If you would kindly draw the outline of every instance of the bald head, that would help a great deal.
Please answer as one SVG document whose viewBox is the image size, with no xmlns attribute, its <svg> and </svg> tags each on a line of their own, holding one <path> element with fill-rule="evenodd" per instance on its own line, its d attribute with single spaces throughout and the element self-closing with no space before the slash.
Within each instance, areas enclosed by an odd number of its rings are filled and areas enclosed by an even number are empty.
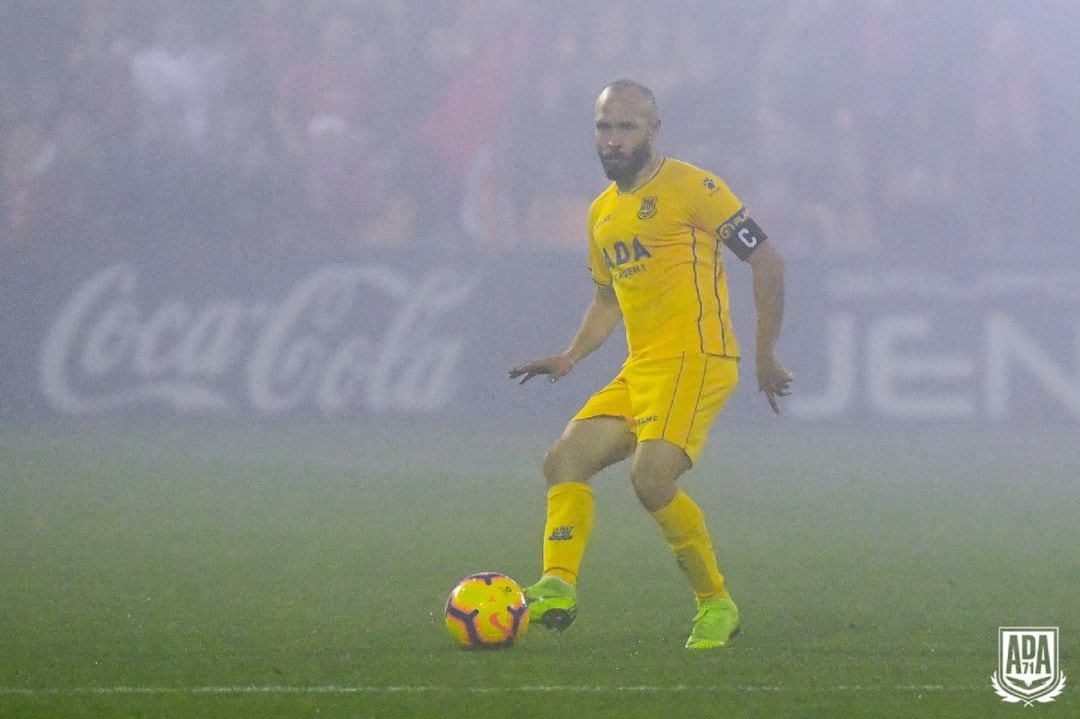
<svg viewBox="0 0 1080 719">
<path fill-rule="evenodd" d="M 655 97 L 650 89 L 633 80 L 621 79 L 608 84 L 601 92 L 597 99 L 597 106 L 611 102 L 624 103 L 645 114 L 651 120 L 659 120 Z"/>
<path fill-rule="evenodd" d="M 642 175 L 650 175 L 659 162 L 654 149 L 660 126 L 660 122 L 653 93 L 641 84 L 630 80 L 620 80 L 607 85 L 598 96 L 595 106 L 597 147 L 606 175 L 617 183 L 622 191 L 636 187 Z"/>
</svg>

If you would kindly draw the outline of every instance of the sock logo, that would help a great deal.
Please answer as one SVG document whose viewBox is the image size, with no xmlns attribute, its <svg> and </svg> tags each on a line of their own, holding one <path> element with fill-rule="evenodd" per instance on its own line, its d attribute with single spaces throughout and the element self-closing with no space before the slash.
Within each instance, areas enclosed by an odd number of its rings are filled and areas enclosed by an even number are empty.
<svg viewBox="0 0 1080 719">
<path fill-rule="evenodd" d="M 568 525 L 555 527 L 548 538 L 549 541 L 566 541 L 572 539 L 573 526 Z"/>
</svg>

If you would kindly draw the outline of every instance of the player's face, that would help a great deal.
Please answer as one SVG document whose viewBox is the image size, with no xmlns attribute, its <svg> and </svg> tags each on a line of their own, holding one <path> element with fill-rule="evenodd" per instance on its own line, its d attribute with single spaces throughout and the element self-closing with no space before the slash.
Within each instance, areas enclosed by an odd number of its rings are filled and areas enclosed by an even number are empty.
<svg viewBox="0 0 1080 719">
<path fill-rule="evenodd" d="M 647 103 L 642 99 L 630 94 L 607 93 L 601 96 L 596 105 L 596 133 L 598 152 L 607 177 L 620 184 L 632 184 L 638 174 L 651 158 L 653 153 L 653 143 L 658 122 Z"/>
</svg>

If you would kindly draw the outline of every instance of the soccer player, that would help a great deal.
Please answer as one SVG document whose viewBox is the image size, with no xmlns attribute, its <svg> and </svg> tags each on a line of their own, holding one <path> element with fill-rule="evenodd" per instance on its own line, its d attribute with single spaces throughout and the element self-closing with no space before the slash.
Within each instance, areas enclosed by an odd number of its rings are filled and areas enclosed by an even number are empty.
<svg viewBox="0 0 1080 719">
<path fill-rule="evenodd" d="M 604 88 L 595 104 L 595 130 L 600 161 L 612 184 L 592 202 L 589 214 L 589 265 L 596 292 L 569 347 L 563 352 L 524 363 L 508 373 L 522 383 L 540 374 L 555 382 L 607 339 L 621 319 L 624 323 L 629 355 L 615 380 L 589 398 L 545 456 L 543 470 L 548 486 L 542 578 L 525 590 L 532 620 L 550 628 L 565 629 L 576 616 L 576 582 L 593 523 L 594 499 L 589 480 L 603 468 L 631 457 L 630 480 L 641 503 L 657 522 L 696 596 L 697 610 L 687 648 L 706 649 L 724 646 L 739 626 L 738 610 L 720 573 L 701 509 L 675 482 L 700 456 L 711 424 L 737 384 L 739 350 L 730 317 L 721 243 L 750 265 L 757 316 L 756 379 L 773 411 L 779 414 L 778 397 L 787 395 L 793 376 L 773 356 L 783 313 L 784 261 L 724 182 L 713 173 L 658 153 L 656 144 L 661 124 L 652 92 L 636 82 L 622 79 Z"/>
</svg>

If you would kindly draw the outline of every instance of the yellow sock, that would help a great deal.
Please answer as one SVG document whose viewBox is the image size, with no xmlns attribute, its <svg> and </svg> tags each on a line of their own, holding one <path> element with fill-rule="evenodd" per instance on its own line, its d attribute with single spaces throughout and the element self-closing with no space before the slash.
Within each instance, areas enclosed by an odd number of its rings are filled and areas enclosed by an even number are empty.
<svg viewBox="0 0 1080 719">
<path fill-rule="evenodd" d="M 704 517 L 699 507 L 690 497 L 680 490 L 673 501 L 653 514 L 675 555 L 678 564 L 687 577 L 698 600 L 724 598 L 728 596 L 723 577 L 718 568 L 710 536 L 705 524 Z"/>
<path fill-rule="evenodd" d="M 543 573 L 556 576 L 576 586 L 578 573 L 593 524 L 594 510 L 594 498 L 592 490 L 588 484 L 577 482 L 558 483 L 549 488 L 547 500 L 547 511 L 543 547 Z"/>
</svg>

